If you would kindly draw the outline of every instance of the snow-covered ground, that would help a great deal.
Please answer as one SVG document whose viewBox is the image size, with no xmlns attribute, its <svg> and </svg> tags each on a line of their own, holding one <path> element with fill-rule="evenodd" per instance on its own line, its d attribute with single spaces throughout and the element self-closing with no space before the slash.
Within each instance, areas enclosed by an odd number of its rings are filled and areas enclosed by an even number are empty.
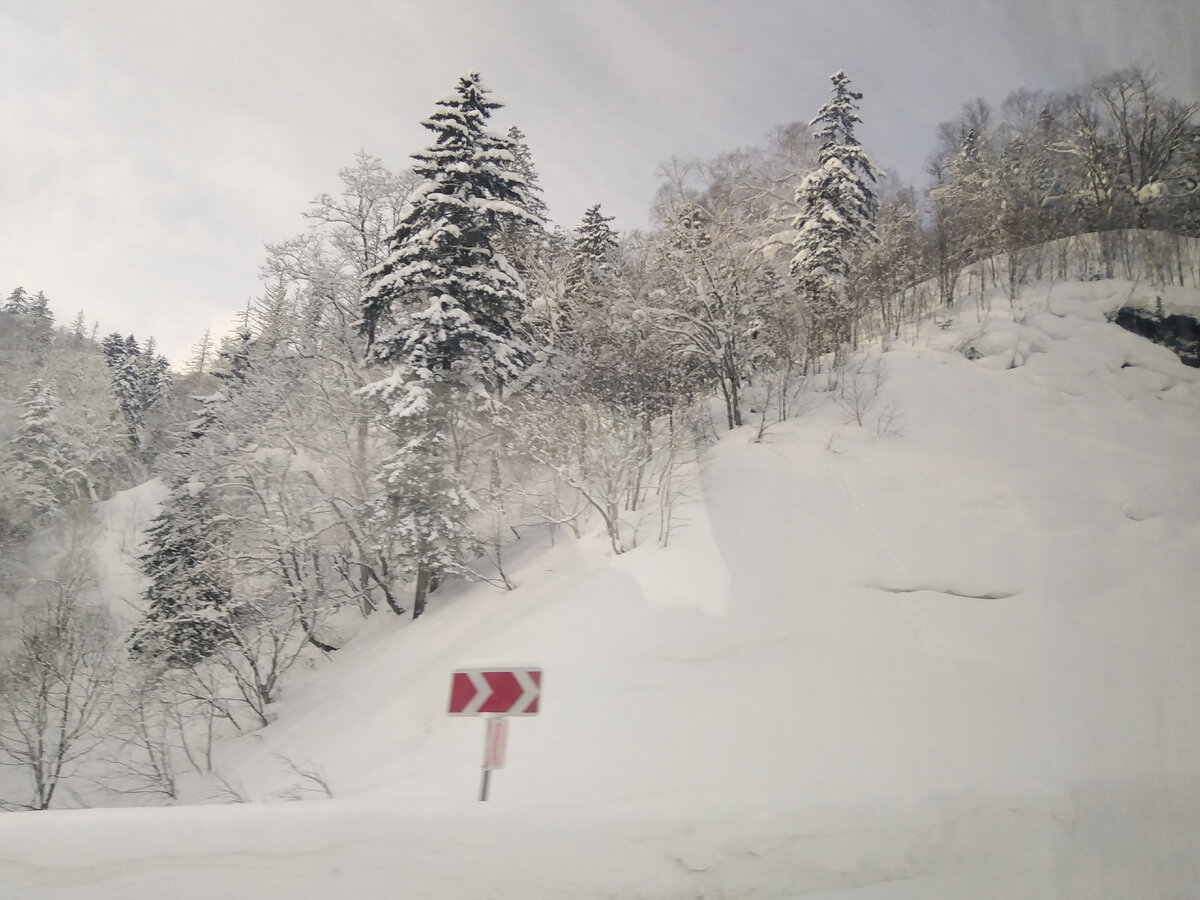
<svg viewBox="0 0 1200 900">
<path fill-rule="evenodd" d="M 858 392 L 812 393 L 805 412 L 757 437 L 753 426 L 728 435 L 704 457 L 699 485 L 667 550 L 649 545 L 615 558 L 603 540 L 567 541 L 520 557 L 511 594 L 485 585 L 437 592 L 435 609 L 417 624 L 388 620 L 291 684 L 272 726 L 222 747 L 222 771 L 254 804 L 0 815 L 0 896 L 18 898 L 516 898 L 1090 898 L 1194 897 L 1200 883 L 1200 477 L 1200 375 L 1166 351 L 1105 322 L 1105 313 L 1148 290 L 1117 281 L 1030 286 L 1016 311 L 999 295 L 863 361 Z M 478 664 L 539 664 L 546 670 L 540 716 L 512 720 L 507 768 L 493 774 L 490 802 L 476 801 L 484 722 L 445 715 L 451 670 Z M 300 777 L 298 768 L 320 773 L 333 799 Z M 1171 304 L 1196 308 L 1196 296 L 1176 289 Z"/>
</svg>

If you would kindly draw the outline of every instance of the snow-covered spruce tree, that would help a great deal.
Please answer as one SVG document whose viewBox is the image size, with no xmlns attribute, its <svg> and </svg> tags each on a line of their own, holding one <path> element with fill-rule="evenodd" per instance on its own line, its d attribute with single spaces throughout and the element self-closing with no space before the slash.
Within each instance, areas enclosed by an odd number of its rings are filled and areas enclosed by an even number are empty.
<svg viewBox="0 0 1200 900">
<path fill-rule="evenodd" d="M 616 276 L 616 259 L 619 245 L 617 234 L 609 225 L 615 218 L 603 216 L 600 204 L 595 204 L 587 209 L 575 233 L 575 237 L 571 245 L 565 285 L 568 298 L 577 303 L 586 303 L 598 293 L 611 292 Z"/>
<path fill-rule="evenodd" d="M 134 364 L 138 390 L 137 401 L 139 405 L 144 429 L 138 446 L 144 456 L 150 457 L 165 443 L 168 414 L 164 408 L 169 400 L 172 383 L 169 360 L 157 352 L 155 339 L 149 338 Z"/>
<path fill-rule="evenodd" d="M 144 476 L 131 454 L 122 412 L 111 383 L 109 370 L 94 341 L 77 339 L 60 334 L 51 345 L 43 370 L 46 378 L 52 380 L 60 405 L 58 416 L 67 440 L 67 452 L 83 475 L 87 497 L 105 499 L 114 492 L 137 484 Z"/>
<path fill-rule="evenodd" d="M 43 292 L 39 291 L 30 302 L 29 309 L 29 316 L 32 324 L 31 335 L 42 356 L 53 339 L 54 329 L 54 315 Z"/>
<path fill-rule="evenodd" d="M 3 306 L 3 311 L 13 315 L 25 315 L 29 313 L 31 300 L 23 287 L 18 286 L 10 293 Z"/>
<path fill-rule="evenodd" d="M 147 415 L 165 393 L 169 383 L 169 362 L 156 352 L 154 340 L 150 339 L 143 349 L 132 334 L 125 338 L 115 332 L 106 336 L 100 344 L 108 368 L 113 391 L 120 406 L 126 425 L 130 445 L 137 454 L 142 455 L 147 448 Z"/>
<path fill-rule="evenodd" d="M 559 360 L 565 370 L 577 370 L 583 364 L 578 355 L 584 339 L 583 333 L 593 328 L 607 327 L 598 320 L 606 317 L 616 295 L 619 280 L 618 237 L 609 224 L 614 219 L 603 215 L 597 203 L 587 210 L 579 225 L 569 234 L 557 233 L 557 246 L 549 249 L 546 258 L 553 270 L 553 277 L 535 286 L 543 289 L 533 295 L 535 330 L 543 336 L 545 344 L 560 351 Z"/>
<path fill-rule="evenodd" d="M 55 343 L 38 377 L 29 384 L 20 401 L 20 424 L 10 440 L 0 444 L 0 521 L 0 529 L 14 535 L 25 533 L 75 502 L 101 499 L 118 487 L 128 486 L 126 462 L 120 452 L 118 431 L 111 423 L 119 415 L 98 359 L 90 348 L 71 346 L 67 340 Z"/>
<path fill-rule="evenodd" d="M 4 395 L 5 380 L 11 388 L 27 383 L 34 378 L 45 361 L 54 333 L 54 317 L 43 292 L 31 296 L 20 286 L 13 290 L 0 308 L 4 320 L 0 325 L 0 396 Z"/>
<path fill-rule="evenodd" d="M 209 490 L 203 483 L 177 482 L 162 512 L 153 520 L 147 531 L 146 550 L 139 558 L 149 583 L 144 593 L 147 611 L 129 641 L 133 656 L 161 661 L 172 667 L 191 667 L 210 656 L 230 633 L 227 615 L 232 598 L 225 547 L 228 537 L 215 512 Z"/>
<path fill-rule="evenodd" d="M 240 389 L 246 382 L 251 365 L 251 354 L 255 340 L 254 335 L 247 322 L 243 322 L 234 333 L 223 338 L 211 370 L 212 374 L 233 389 Z"/>
<path fill-rule="evenodd" d="M 794 220 L 793 257 L 790 268 L 798 287 L 809 306 L 811 341 L 819 349 L 837 349 L 851 340 L 858 304 L 847 287 L 859 249 L 873 237 L 873 222 L 879 205 L 872 186 L 880 174 L 856 139 L 853 127 L 861 121 L 856 112 L 861 93 L 850 89 L 850 80 L 841 70 L 832 76 L 833 95 L 809 125 L 820 126 L 815 136 L 820 143 L 817 169 L 805 178 L 795 193 L 800 212 Z"/>
<path fill-rule="evenodd" d="M 533 219 L 524 218 L 507 220 L 500 223 L 501 233 L 497 246 L 518 272 L 527 281 L 536 275 L 542 258 L 547 251 L 550 238 L 544 226 L 548 211 L 540 195 L 541 191 L 540 180 L 524 133 L 515 125 L 508 128 L 507 137 L 510 151 L 513 156 L 512 169 L 524 179 L 526 210 L 533 214 Z"/>
<path fill-rule="evenodd" d="M 53 387 L 47 382 L 39 379 L 30 383 L 21 399 L 20 427 L 7 446 L 0 461 L 3 466 L 0 502 L 6 508 L 1 516 L 5 523 L 5 531 L 20 536 L 48 518 L 63 505 L 81 496 L 80 474 L 68 454 L 69 442 L 57 414 L 58 402 Z"/>
<path fill-rule="evenodd" d="M 118 400 L 127 425 L 130 443 L 136 449 L 140 448 L 141 435 L 144 425 L 138 363 L 142 351 L 133 335 L 124 338 L 115 332 L 108 335 L 102 340 L 101 345 L 110 374 L 113 390 Z"/>
<path fill-rule="evenodd" d="M 414 618 L 423 612 L 431 583 L 448 574 L 466 573 L 466 562 L 480 548 L 467 520 L 473 505 L 457 464 L 454 433 L 467 415 L 491 409 L 503 386 L 523 372 L 531 354 L 518 326 L 525 303 L 524 281 L 498 248 L 504 223 L 538 222 L 508 140 L 485 127 L 497 104 L 475 71 L 461 77 L 453 94 L 439 101 L 437 111 L 423 124 L 435 134 L 435 142 L 415 157 L 414 172 L 423 180 L 410 197 L 411 206 L 391 236 L 387 261 L 365 274 L 361 329 L 367 337 L 373 361 L 391 371 L 363 389 L 377 401 L 379 422 L 393 435 L 396 449 L 379 474 L 386 493 L 376 512 L 386 518 L 388 539 L 401 571 L 415 580 Z"/>
</svg>

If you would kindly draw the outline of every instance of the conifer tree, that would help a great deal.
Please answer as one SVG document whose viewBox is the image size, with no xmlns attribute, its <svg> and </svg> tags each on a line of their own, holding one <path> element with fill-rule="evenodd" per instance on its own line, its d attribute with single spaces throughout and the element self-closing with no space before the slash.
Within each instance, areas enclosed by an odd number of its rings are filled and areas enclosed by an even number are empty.
<svg viewBox="0 0 1200 900">
<path fill-rule="evenodd" d="M 30 382 L 20 401 L 20 424 L 15 434 L 0 449 L 0 532 L 20 537 L 78 500 L 97 500 L 116 479 L 119 463 L 111 434 L 105 431 L 106 420 L 115 412 L 106 384 L 100 381 L 101 391 L 92 391 L 86 379 L 74 384 L 62 372 L 44 371 L 44 377 Z M 61 393 L 55 386 L 56 379 L 62 387 Z M 53 359 L 56 368 L 63 359 Z"/>
<path fill-rule="evenodd" d="M 169 381 L 170 362 L 158 353 L 155 340 L 150 337 L 136 363 L 136 368 L 139 385 L 141 402 L 143 410 L 148 410 L 156 404 L 167 388 Z"/>
<path fill-rule="evenodd" d="M 106 336 L 100 344 L 107 364 L 114 393 L 120 405 L 127 427 L 130 442 L 136 449 L 139 445 L 141 432 L 143 425 L 137 362 L 140 355 L 140 348 L 133 334 L 123 339 L 119 333 L 114 332 Z"/>
<path fill-rule="evenodd" d="M 835 348 L 850 340 L 856 313 L 856 302 L 847 289 L 857 251 L 873 237 L 873 223 L 879 203 L 871 186 L 880 173 L 862 149 L 853 128 L 862 121 L 855 112 L 863 94 L 850 89 L 850 80 L 841 70 L 832 76 L 833 95 L 809 125 L 820 126 L 814 137 L 819 141 L 818 166 L 798 187 L 795 199 L 801 210 L 794 220 L 792 275 L 810 307 L 810 328 L 817 342 Z"/>
<path fill-rule="evenodd" d="M 37 359 L 44 362 L 54 338 L 54 327 L 55 317 L 43 292 L 39 291 L 30 302 L 28 318 L 30 332 L 29 336 Z"/>
<path fill-rule="evenodd" d="M 24 315 L 28 313 L 29 309 L 30 299 L 23 287 L 17 286 L 10 294 L 3 307 L 3 311 L 15 315 Z"/>
<path fill-rule="evenodd" d="M 35 365 L 40 366 L 44 363 L 54 336 L 54 315 L 44 294 L 40 291 L 32 297 L 21 287 L 17 287 L 11 293 L 3 306 L 3 311 L 16 317 L 24 333 L 23 340 L 26 349 Z"/>
<path fill-rule="evenodd" d="M 572 233 L 571 242 L 561 248 L 557 290 L 542 300 L 544 308 L 542 315 L 548 328 L 546 341 L 563 353 L 558 361 L 568 366 L 587 366 L 580 353 L 583 344 L 593 337 L 604 339 L 598 332 L 609 330 L 608 315 L 615 298 L 618 279 L 617 263 L 618 243 L 617 235 L 610 226 L 614 218 L 604 216 L 598 203 L 587 209 L 580 223 Z"/>
<path fill-rule="evenodd" d="M 578 301 L 600 289 L 610 287 L 614 277 L 614 262 L 618 247 L 617 234 L 609 225 L 615 218 L 603 216 L 599 203 L 587 209 L 575 233 L 575 238 L 571 245 L 569 261 L 566 276 L 567 297 Z"/>
<path fill-rule="evenodd" d="M 45 322 L 48 327 L 52 326 L 54 321 L 54 315 L 50 308 L 48 299 L 41 290 L 29 301 L 28 312 L 32 316 Z"/>
<path fill-rule="evenodd" d="M 400 569 L 416 579 L 414 617 L 422 614 L 430 585 L 445 574 L 464 573 L 466 561 L 479 547 L 466 519 L 473 505 L 457 469 L 451 434 L 458 416 L 491 409 L 504 384 L 519 376 L 531 355 L 519 327 L 525 304 L 525 283 L 500 249 L 503 227 L 537 223 L 526 180 L 517 169 L 510 141 L 485 128 L 497 107 L 475 71 L 461 77 L 453 94 L 437 102 L 438 109 L 423 125 L 435 134 L 434 143 L 415 157 L 414 173 L 423 180 L 410 197 L 411 206 L 389 239 L 389 256 L 383 264 L 367 272 L 360 328 L 367 337 L 372 359 L 391 372 L 363 389 L 378 401 L 381 423 L 392 433 L 397 448 L 381 473 L 387 496 L 377 512 L 387 520 L 389 538 L 401 557 Z"/>
<path fill-rule="evenodd" d="M 540 224 L 548 218 L 546 205 L 539 195 L 541 191 L 540 182 L 530 149 L 523 131 L 518 126 L 514 125 L 508 129 L 507 138 L 513 158 L 512 168 L 524 179 L 526 195 L 525 204 L 527 211 L 535 217 Z"/>
<path fill-rule="evenodd" d="M 208 657 L 230 633 L 227 617 L 231 603 L 231 590 L 223 548 L 224 530 L 214 511 L 208 489 L 201 484 L 182 481 L 176 484 L 162 512 L 154 518 L 146 534 L 147 551 L 139 558 L 149 583 L 143 595 L 148 609 L 131 637 L 130 649 L 134 656 L 159 660 L 173 667 L 190 667 Z"/>
<path fill-rule="evenodd" d="M 231 335 L 226 336 L 222 341 L 211 373 L 228 385 L 237 386 L 245 383 L 251 367 L 251 351 L 256 340 L 248 324 L 243 324 Z"/>
<path fill-rule="evenodd" d="M 6 450 L 4 464 L 6 478 L 13 486 L 16 501 L 21 508 L 20 520 L 35 525 L 77 495 L 74 486 L 78 474 L 67 454 L 68 440 L 57 415 L 58 403 L 53 388 L 48 382 L 36 380 L 30 383 L 21 399 L 21 426 Z"/>
<path fill-rule="evenodd" d="M 211 329 L 206 329 L 205 334 L 192 346 L 192 354 L 186 365 L 188 373 L 200 375 L 208 371 L 212 349 Z"/>
<path fill-rule="evenodd" d="M 167 383 L 168 361 L 156 353 L 153 338 L 142 349 L 133 335 L 123 338 L 115 332 L 106 336 L 100 344 L 107 364 L 114 393 L 121 408 L 128 430 L 129 440 L 135 450 L 141 452 L 144 448 L 145 416 L 163 394 Z"/>
<path fill-rule="evenodd" d="M 525 302 L 523 282 L 496 245 L 500 229 L 505 222 L 538 222 L 529 210 L 525 179 L 516 171 L 509 142 L 484 127 L 498 103 L 490 100 L 477 72 L 461 77 L 455 94 L 438 102 L 440 109 L 422 124 L 436 134 L 435 143 L 416 156 L 415 173 L 424 180 L 411 196 L 412 205 L 389 239 L 390 258 L 364 276 L 369 286 L 363 297 L 363 326 L 376 360 L 387 363 L 406 362 L 413 381 L 408 392 L 416 403 L 432 381 L 493 389 L 521 372 L 527 353 L 516 327 Z"/>
<path fill-rule="evenodd" d="M 530 279 L 546 251 L 550 238 L 543 225 L 548 218 L 546 205 L 541 198 L 540 180 L 524 133 L 515 125 L 508 129 L 507 138 L 513 158 L 512 169 L 524 179 L 526 209 L 537 221 L 526 218 L 501 222 L 501 235 L 497 245 L 524 280 Z"/>
</svg>

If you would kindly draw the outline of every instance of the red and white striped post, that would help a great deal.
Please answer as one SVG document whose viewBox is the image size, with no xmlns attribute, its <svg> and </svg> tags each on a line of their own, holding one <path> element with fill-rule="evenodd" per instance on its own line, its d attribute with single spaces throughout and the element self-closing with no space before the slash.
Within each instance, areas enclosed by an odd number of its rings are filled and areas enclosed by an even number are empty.
<svg viewBox="0 0 1200 900">
<path fill-rule="evenodd" d="M 504 767 L 508 729 L 508 721 L 504 716 L 486 719 L 485 747 L 483 762 L 483 768 L 480 797 L 481 801 L 487 801 L 490 776 L 490 772 Z"/>
</svg>

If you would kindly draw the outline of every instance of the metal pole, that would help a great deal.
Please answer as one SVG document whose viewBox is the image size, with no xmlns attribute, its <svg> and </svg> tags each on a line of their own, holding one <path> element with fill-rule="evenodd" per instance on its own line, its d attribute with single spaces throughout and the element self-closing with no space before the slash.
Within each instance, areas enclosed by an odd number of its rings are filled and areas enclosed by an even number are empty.
<svg viewBox="0 0 1200 900">
<path fill-rule="evenodd" d="M 488 793 L 490 776 L 490 769 L 485 765 L 483 768 L 479 801 L 487 801 L 488 797 Z"/>
</svg>

